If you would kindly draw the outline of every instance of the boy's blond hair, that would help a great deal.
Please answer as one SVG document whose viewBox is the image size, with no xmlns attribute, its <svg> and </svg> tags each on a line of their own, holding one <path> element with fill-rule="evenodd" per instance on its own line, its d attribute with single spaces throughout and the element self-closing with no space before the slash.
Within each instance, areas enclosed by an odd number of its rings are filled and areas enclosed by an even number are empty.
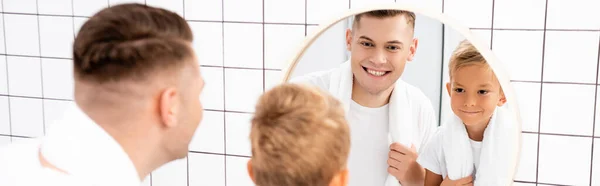
<svg viewBox="0 0 600 186">
<path fill-rule="evenodd" d="M 454 51 L 452 55 L 449 60 L 449 76 L 451 80 L 454 73 L 461 68 L 472 65 L 480 65 L 488 70 L 491 70 L 491 68 L 481 53 L 477 49 L 474 45 L 472 45 L 469 41 L 465 39 L 465 40 L 461 41 Z"/>
<path fill-rule="evenodd" d="M 276 86 L 261 96 L 257 104 L 255 114 L 251 121 L 252 125 L 250 135 L 252 147 L 252 155 L 251 162 L 252 174 L 256 185 L 265 186 L 296 186 L 303 185 L 326 186 L 340 172 L 345 169 L 350 146 L 349 128 L 340 101 L 312 86 L 289 83 Z"/>
</svg>

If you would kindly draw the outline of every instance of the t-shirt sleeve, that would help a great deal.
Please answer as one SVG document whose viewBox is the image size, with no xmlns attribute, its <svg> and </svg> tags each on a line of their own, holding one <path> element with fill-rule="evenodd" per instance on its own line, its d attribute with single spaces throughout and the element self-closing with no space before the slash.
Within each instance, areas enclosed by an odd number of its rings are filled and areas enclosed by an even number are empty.
<svg viewBox="0 0 600 186">
<path fill-rule="evenodd" d="M 443 160 L 441 158 L 443 157 L 442 153 L 442 149 L 441 142 L 442 138 L 439 132 L 434 134 L 430 141 L 422 148 L 417 159 L 417 163 L 418 163 L 424 168 L 438 175 L 442 175 L 443 163 L 442 165 Z"/>
</svg>

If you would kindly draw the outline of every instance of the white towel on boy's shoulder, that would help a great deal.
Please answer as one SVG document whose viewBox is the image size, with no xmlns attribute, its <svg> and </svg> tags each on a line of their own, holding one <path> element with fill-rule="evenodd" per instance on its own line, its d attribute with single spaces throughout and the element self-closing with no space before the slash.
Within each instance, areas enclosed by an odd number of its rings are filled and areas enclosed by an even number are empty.
<svg viewBox="0 0 600 186">
<path fill-rule="evenodd" d="M 484 133 L 483 141 L 481 143 L 481 151 L 479 155 L 479 165 L 474 176 L 474 163 L 471 140 L 468 136 L 465 126 L 461 120 L 453 114 L 440 128 L 439 134 L 442 141 L 443 160 L 446 166 L 447 176 L 452 180 L 457 180 L 471 175 L 474 179 L 474 185 L 478 186 L 499 185 L 497 186 L 511 185 L 513 182 L 519 150 L 519 139 L 520 131 L 516 130 L 518 126 L 518 122 L 515 115 L 506 108 L 497 106 Z"/>
</svg>

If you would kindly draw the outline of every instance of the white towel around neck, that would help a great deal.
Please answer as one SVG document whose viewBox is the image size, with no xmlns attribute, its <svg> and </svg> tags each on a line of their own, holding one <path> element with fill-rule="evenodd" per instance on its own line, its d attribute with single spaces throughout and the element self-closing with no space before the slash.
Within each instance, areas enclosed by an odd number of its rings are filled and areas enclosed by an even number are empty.
<svg viewBox="0 0 600 186">
<path fill-rule="evenodd" d="M 476 173 L 473 177 L 475 186 L 503 186 L 512 184 L 514 175 L 516 158 L 519 151 L 518 136 L 520 133 L 515 129 L 518 123 L 513 113 L 506 108 L 497 106 L 484 133 L 479 163 Z M 453 114 L 441 127 L 443 138 L 443 149 L 448 177 L 452 180 L 457 180 L 468 176 L 472 174 L 474 169 L 474 163 L 470 141 L 465 126 L 460 118 Z"/>
<path fill-rule="evenodd" d="M 395 84 L 395 86 L 389 101 L 389 144 L 398 143 L 410 148 L 413 143 L 413 126 L 412 115 L 413 117 L 409 96 L 408 98 L 406 83 L 399 79 Z M 349 60 L 341 64 L 341 67 L 333 71 L 330 80 L 330 92 L 342 102 L 346 114 L 349 110 L 349 106 L 352 98 L 353 74 L 351 68 L 351 62 Z M 400 186 L 399 182 L 393 175 L 388 175 L 385 186 Z M 417 144 L 414 145 L 419 148 Z"/>
</svg>

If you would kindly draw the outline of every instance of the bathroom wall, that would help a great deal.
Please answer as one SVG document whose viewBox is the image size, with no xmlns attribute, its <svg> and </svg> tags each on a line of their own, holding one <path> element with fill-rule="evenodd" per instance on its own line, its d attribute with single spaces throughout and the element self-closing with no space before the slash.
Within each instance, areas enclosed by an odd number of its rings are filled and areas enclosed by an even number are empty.
<svg viewBox="0 0 600 186">
<path fill-rule="evenodd" d="M 0 35 L 0 145 L 42 135 L 53 120 L 68 104 L 72 104 L 71 43 L 80 25 L 98 9 L 123 2 L 138 2 L 164 7 L 178 12 L 188 20 L 197 38 L 195 46 L 202 64 L 202 72 L 208 83 L 202 99 L 206 109 L 204 119 L 191 146 L 190 157 L 169 164 L 152 173 L 143 183 L 148 186 L 221 185 L 239 186 L 252 185 L 246 174 L 245 164 L 250 154 L 247 138 L 249 119 L 253 110 L 254 101 L 262 92 L 278 82 L 281 75 L 281 61 L 286 61 L 301 40 L 321 22 L 340 12 L 372 3 L 389 2 L 393 0 L 188 0 L 2 0 L 0 8 L 2 12 Z M 508 0 L 427 0 L 418 2 L 443 11 L 469 27 L 490 46 L 509 70 L 518 98 L 524 121 L 523 155 L 516 180 L 522 185 L 600 185 L 600 169 L 593 146 L 600 134 L 595 132 L 596 105 L 598 77 L 598 62 L 600 35 L 600 22 L 589 19 L 600 17 L 599 2 L 594 0 L 530 0 L 526 1 Z M 461 37 L 445 33 L 445 57 L 450 53 Z M 442 103 L 447 100 L 442 91 Z"/>
<path fill-rule="evenodd" d="M 523 134 L 522 155 L 517 178 L 519 185 L 583 185 L 600 185 L 600 153 L 599 149 L 600 126 L 595 126 L 600 113 L 597 109 L 598 62 L 600 38 L 600 23 L 597 19 L 600 15 L 600 1 L 590 0 L 444 0 L 444 11 L 467 26 L 490 46 L 510 73 L 512 84 L 516 90 L 517 100 L 522 113 L 523 123 Z M 454 35 L 445 35 L 445 56 L 448 56 L 461 38 Z M 447 101 L 445 94 L 442 100 Z"/>
</svg>

